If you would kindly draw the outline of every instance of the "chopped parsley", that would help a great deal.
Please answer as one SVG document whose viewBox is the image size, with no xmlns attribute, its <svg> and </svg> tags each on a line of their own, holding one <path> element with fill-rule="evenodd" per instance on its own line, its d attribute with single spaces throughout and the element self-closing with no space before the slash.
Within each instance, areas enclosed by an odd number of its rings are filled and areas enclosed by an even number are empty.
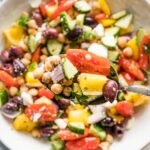
<svg viewBox="0 0 150 150">
<path fill-rule="evenodd" d="M 27 27 L 27 26 L 29 19 L 29 18 L 24 16 L 20 16 L 19 21 L 18 19 L 18 24 L 23 27 Z"/>
</svg>

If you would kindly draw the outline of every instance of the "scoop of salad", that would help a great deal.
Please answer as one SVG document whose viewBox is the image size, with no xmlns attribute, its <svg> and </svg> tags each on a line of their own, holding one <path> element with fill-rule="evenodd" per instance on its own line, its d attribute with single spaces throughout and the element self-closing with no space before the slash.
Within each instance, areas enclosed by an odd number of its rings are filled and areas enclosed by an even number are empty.
<svg viewBox="0 0 150 150">
<path fill-rule="evenodd" d="M 123 136 L 125 131 L 130 128 L 134 120 L 135 108 L 142 106 L 150 99 L 150 97 L 135 93 L 126 91 L 125 87 L 132 85 L 142 86 L 147 84 L 147 79 L 146 72 L 150 70 L 150 35 L 143 28 L 139 28 L 135 33 L 133 29 L 133 22 L 134 14 L 125 10 L 112 14 L 106 0 L 52 0 L 43 2 L 36 0 L 31 6 L 32 10 L 29 12 L 23 12 L 13 26 L 3 31 L 6 42 L 5 47 L 0 54 L 0 101 L 1 113 L 7 118 L 13 120 L 13 127 L 18 131 L 25 131 L 31 133 L 34 138 L 43 138 L 50 142 L 53 150 L 89 150 L 108 149 L 113 142 L 114 138 L 120 140 Z"/>
</svg>

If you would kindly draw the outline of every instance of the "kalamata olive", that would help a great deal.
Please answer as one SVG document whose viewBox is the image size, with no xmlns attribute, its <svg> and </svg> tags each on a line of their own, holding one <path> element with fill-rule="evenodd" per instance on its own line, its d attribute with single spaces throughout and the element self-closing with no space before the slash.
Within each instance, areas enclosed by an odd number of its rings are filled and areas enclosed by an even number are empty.
<svg viewBox="0 0 150 150">
<path fill-rule="evenodd" d="M 20 47 L 15 46 L 11 46 L 9 52 L 10 50 L 10 53 L 11 55 L 16 57 L 17 59 L 18 57 L 21 58 L 23 56 L 24 52 Z"/>
<path fill-rule="evenodd" d="M 32 19 L 35 20 L 38 26 L 41 26 L 43 22 L 43 19 L 41 14 L 39 10 L 40 9 L 36 9 L 36 10 L 32 12 Z"/>
<path fill-rule="evenodd" d="M 56 39 L 58 36 L 58 30 L 54 28 L 46 28 L 43 32 L 43 36 L 49 39 Z"/>
<path fill-rule="evenodd" d="M 27 69 L 23 63 L 18 59 L 15 59 L 13 62 L 14 74 L 18 75 L 22 75 Z"/>
<path fill-rule="evenodd" d="M 23 106 L 23 102 L 21 97 L 20 96 L 16 96 L 11 99 L 9 100 L 12 102 L 16 104 L 17 104 L 18 107 L 22 106 L 21 107 Z"/>
<path fill-rule="evenodd" d="M 94 28 L 97 24 L 95 20 L 91 17 L 90 16 L 86 16 L 84 21 L 84 25 L 90 26 L 90 27 Z"/>
<path fill-rule="evenodd" d="M 7 102 L 2 108 L 2 110 L 6 113 L 10 114 L 16 112 L 18 109 L 18 107 L 16 103 L 11 102 Z"/>
<path fill-rule="evenodd" d="M 125 129 L 126 128 L 122 125 L 117 124 L 117 125 L 114 126 L 114 134 L 117 139 L 121 139 L 123 137 Z"/>
<path fill-rule="evenodd" d="M 5 50 L 1 52 L 0 55 L 0 60 L 6 63 L 7 62 L 11 62 L 15 57 L 12 55 L 11 55 L 10 51 Z"/>
<path fill-rule="evenodd" d="M 10 74 L 14 73 L 13 72 L 13 68 L 12 64 L 4 63 L 5 64 L 0 63 L 0 70 L 2 70 Z"/>
<path fill-rule="evenodd" d="M 103 92 L 105 100 L 112 102 L 115 100 L 117 92 L 119 88 L 119 86 L 117 82 L 113 80 L 109 80 L 105 85 L 103 89 Z"/>
<path fill-rule="evenodd" d="M 73 30 L 69 32 L 68 37 L 69 40 L 75 40 L 73 41 L 77 40 L 82 36 L 83 32 L 82 28 L 78 27 L 80 26 L 75 26 L 75 28 Z"/>
<path fill-rule="evenodd" d="M 60 98 L 56 101 L 58 102 L 58 106 L 62 109 L 66 109 L 70 104 L 70 100 L 64 98 Z"/>
<path fill-rule="evenodd" d="M 102 120 L 101 120 L 100 124 L 104 127 L 112 127 L 114 125 L 114 121 L 113 118 L 112 118 L 108 116 L 106 117 Z"/>
<path fill-rule="evenodd" d="M 40 129 L 40 133 L 42 137 L 48 137 L 52 135 L 53 133 L 54 135 L 54 131 L 55 130 L 51 129 L 51 127 L 45 127 Z"/>
</svg>

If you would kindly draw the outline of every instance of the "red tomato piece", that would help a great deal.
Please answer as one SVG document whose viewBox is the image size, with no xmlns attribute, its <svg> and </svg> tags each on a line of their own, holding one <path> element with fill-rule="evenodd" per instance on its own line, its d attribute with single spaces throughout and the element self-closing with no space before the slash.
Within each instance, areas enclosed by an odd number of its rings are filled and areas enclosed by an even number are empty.
<svg viewBox="0 0 150 150">
<path fill-rule="evenodd" d="M 141 53 L 140 56 L 139 60 L 139 64 L 141 69 L 144 70 L 150 69 L 150 57 L 145 53 Z"/>
<path fill-rule="evenodd" d="M 66 149 L 69 150 L 78 150 L 76 149 L 81 150 L 98 150 L 99 148 L 100 141 L 99 138 L 91 136 L 90 137 L 86 137 L 79 140 L 72 141 L 68 141 L 65 146 L 66 146 Z"/>
<path fill-rule="evenodd" d="M 40 113 L 41 115 L 39 119 L 37 120 L 40 122 L 45 122 L 54 121 L 56 119 L 57 115 L 57 111 L 58 111 L 56 106 L 53 104 L 48 105 L 50 104 L 31 104 L 33 105 L 29 105 L 25 110 L 25 113 L 30 119 L 34 117 L 35 114 Z"/>
<path fill-rule="evenodd" d="M 39 50 L 41 50 L 40 46 L 39 49 L 38 47 L 32 55 L 32 62 L 38 62 L 40 57 L 41 51 Z"/>
<path fill-rule="evenodd" d="M 45 88 L 41 88 L 40 90 L 39 88 L 38 95 L 40 97 L 44 96 L 50 99 L 53 99 L 54 97 L 54 93 L 49 90 L 50 89 Z"/>
<path fill-rule="evenodd" d="M 17 83 L 15 79 L 14 81 L 14 79 L 11 75 L 4 71 L 0 70 L 0 79 L 7 87 L 16 86 L 17 86 Z"/>
<path fill-rule="evenodd" d="M 130 84 L 134 82 L 135 80 L 134 76 L 126 72 L 124 72 L 120 73 L 122 74 L 126 81 Z"/>
<path fill-rule="evenodd" d="M 100 14 L 95 15 L 95 17 L 94 17 L 96 21 L 101 21 L 108 18 L 109 16 L 108 15 L 104 13 L 100 13 Z"/>
<path fill-rule="evenodd" d="M 120 65 L 124 70 L 132 75 L 137 79 L 143 81 L 145 79 L 144 74 L 140 69 L 139 65 L 134 61 L 133 60 L 129 60 L 124 58 L 121 58 L 119 64 L 120 62 Z"/>
<path fill-rule="evenodd" d="M 67 141 L 80 139 L 84 137 L 87 137 L 89 134 L 89 129 L 85 129 L 84 135 L 82 135 L 76 134 L 72 132 L 68 129 L 63 129 L 65 130 L 61 130 L 59 131 L 59 135 L 61 139 L 62 140 Z"/>
<path fill-rule="evenodd" d="M 134 107 L 132 103 L 128 102 L 119 102 L 118 104 L 117 102 L 116 108 L 117 112 L 123 116 L 124 117 L 129 117 L 133 116 L 134 112 Z"/>
<path fill-rule="evenodd" d="M 147 36 L 144 36 L 141 43 L 140 48 L 141 53 L 145 52 L 145 45 L 150 46 L 150 35 L 145 35 Z"/>
<path fill-rule="evenodd" d="M 98 56 L 85 50 L 77 49 L 69 49 L 67 52 L 67 57 L 77 69 L 81 72 L 86 73 L 99 74 L 108 76 L 110 72 L 110 64 L 109 60 L 103 57 Z"/>
<path fill-rule="evenodd" d="M 63 0 L 60 4 L 56 10 L 51 16 L 52 19 L 56 19 L 63 11 L 66 11 L 70 9 L 76 1 L 77 0 Z"/>
</svg>

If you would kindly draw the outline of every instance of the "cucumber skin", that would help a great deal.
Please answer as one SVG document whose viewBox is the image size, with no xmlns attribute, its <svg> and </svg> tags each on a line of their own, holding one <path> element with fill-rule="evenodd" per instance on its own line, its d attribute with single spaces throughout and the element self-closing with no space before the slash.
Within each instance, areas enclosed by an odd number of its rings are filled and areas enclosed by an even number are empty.
<svg viewBox="0 0 150 150">
<path fill-rule="evenodd" d="M 84 134 L 85 128 L 80 128 L 79 124 L 78 126 L 70 123 L 69 126 L 68 126 L 71 131 L 76 133 L 79 134 Z"/>
<path fill-rule="evenodd" d="M 75 4 L 74 7 L 79 13 L 88 13 L 92 10 L 90 9 L 86 9 L 88 10 L 83 9 L 85 10 L 78 8 Z M 79 0 L 78 2 L 80 2 Z"/>
</svg>

